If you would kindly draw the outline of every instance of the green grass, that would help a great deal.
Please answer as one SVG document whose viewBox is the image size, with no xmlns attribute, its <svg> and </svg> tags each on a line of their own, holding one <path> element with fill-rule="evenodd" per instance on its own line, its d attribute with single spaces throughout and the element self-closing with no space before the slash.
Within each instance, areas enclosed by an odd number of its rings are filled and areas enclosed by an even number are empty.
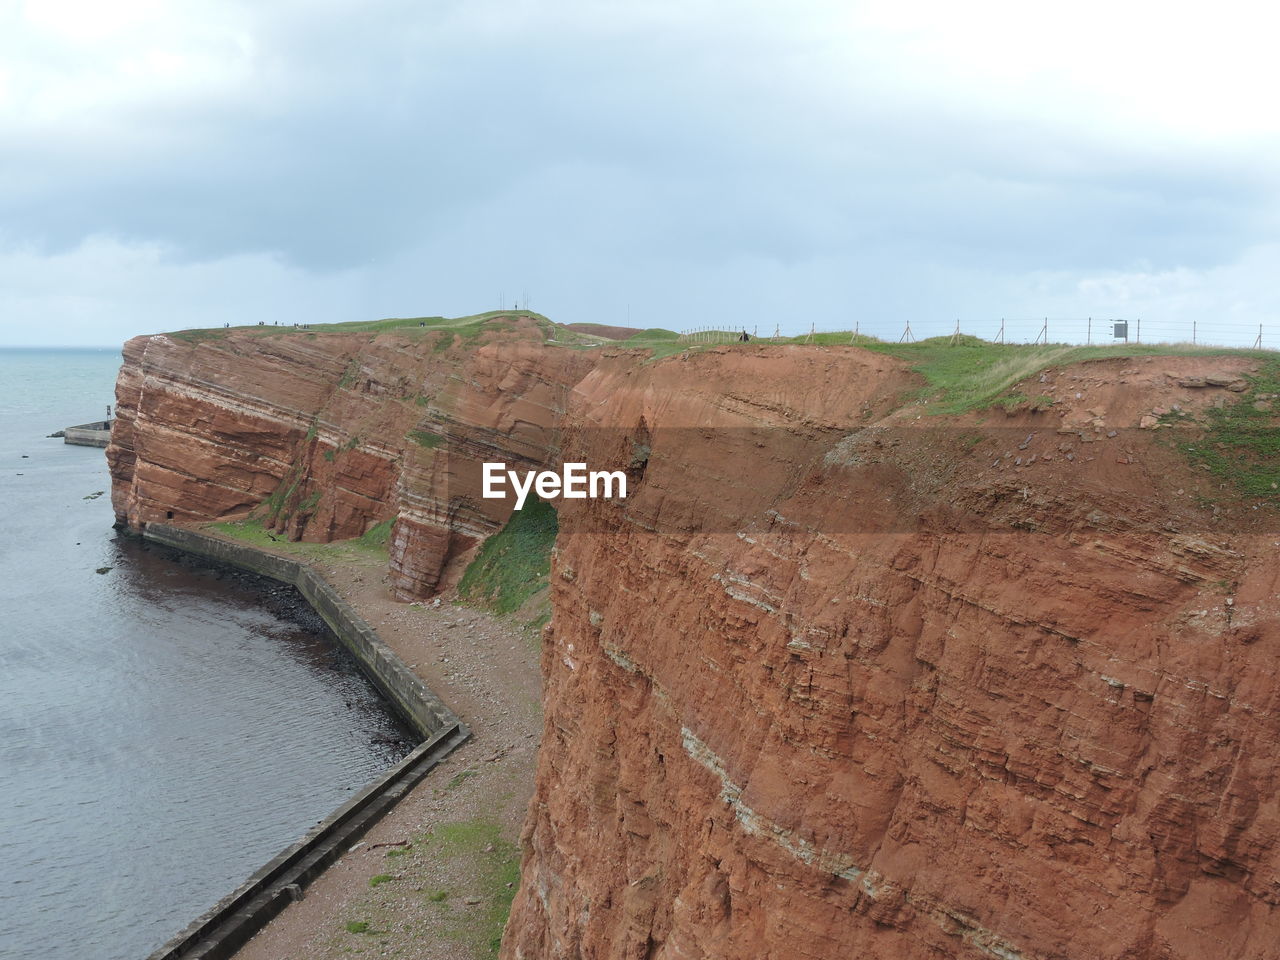
<svg viewBox="0 0 1280 960">
<path fill-rule="evenodd" d="M 1063 344 L 1032 345 L 992 343 L 969 335 L 937 337 L 910 343 L 891 343 L 847 331 L 812 334 L 774 340 L 762 337 L 740 346 L 777 344 L 791 346 L 856 346 L 902 359 L 926 380 L 926 385 L 913 399 L 929 401 L 931 414 L 957 414 L 1001 404 L 1011 408 L 1026 404 L 1035 409 L 1048 409 L 1053 399 L 1045 396 L 1028 399 L 1020 395 L 1008 395 L 1014 385 L 1055 366 L 1100 359 L 1167 355 L 1226 355 L 1274 359 L 1275 351 L 1173 344 L 1129 344 L 1090 346 Z M 695 352 L 734 343 L 713 345 L 677 343 L 667 354 L 686 349 Z"/>
<path fill-rule="evenodd" d="M 545 587 L 550 569 L 550 555 L 558 530 L 555 510 L 548 504 L 534 499 L 521 510 L 515 511 L 501 531 L 488 538 L 464 573 L 459 585 L 459 595 L 490 606 L 498 613 L 509 613 L 518 609 L 535 593 Z"/>
<path fill-rule="evenodd" d="M 355 381 L 359 366 L 357 359 L 353 358 L 348 363 L 343 375 L 339 381 L 338 386 L 339 389 L 344 389 L 350 386 Z"/>
<path fill-rule="evenodd" d="M 1280 428 L 1275 420 L 1280 409 L 1280 396 L 1280 358 L 1265 360 L 1255 375 L 1246 377 L 1250 387 L 1236 401 L 1220 408 L 1210 408 L 1205 411 L 1205 431 L 1197 439 L 1180 442 L 1177 447 L 1193 462 L 1207 467 L 1214 476 L 1232 483 L 1245 495 L 1280 502 Z M 1273 405 L 1271 409 L 1258 410 L 1254 405 L 1264 399 L 1260 395 L 1266 395 L 1266 402 Z"/>
<path fill-rule="evenodd" d="M 678 340 L 680 335 L 678 332 L 662 328 L 647 328 L 628 338 L 625 342 L 629 345 L 637 341 L 674 341 Z"/>
<path fill-rule="evenodd" d="M 253 510 L 254 515 L 259 517 L 266 516 L 270 521 L 275 521 L 293 497 L 302 476 L 302 464 L 300 462 L 294 465 L 270 495 Z"/>
<path fill-rule="evenodd" d="M 1015 392 L 999 398 L 994 401 L 993 406 L 998 406 L 1009 413 L 1028 403 L 1026 396 L 1019 393 Z"/>
<path fill-rule="evenodd" d="M 460 772 L 450 779 L 447 785 L 447 789 L 453 789 L 461 785 L 465 780 L 478 775 L 476 770 L 467 769 Z"/>
<path fill-rule="evenodd" d="M 456 914 L 442 932 L 445 937 L 470 947 L 476 956 L 497 957 L 503 932 L 517 888 L 519 879 L 519 853 L 516 845 L 502 838 L 499 825 L 492 821 L 478 819 L 436 827 L 432 834 L 439 844 L 437 853 L 444 857 L 465 857 L 475 865 L 474 877 L 478 882 L 480 903 L 471 908 L 474 912 Z M 448 896 L 447 891 L 439 891 L 427 898 L 439 903 Z"/>
<path fill-rule="evenodd" d="M 360 537 L 326 543 L 293 542 L 266 529 L 259 519 L 251 518 L 241 521 L 224 521 L 207 524 L 206 529 L 258 548 L 280 552 L 308 559 L 340 561 L 347 560 L 385 560 L 387 555 L 387 541 L 394 520 L 387 520 L 375 526 Z"/>
<path fill-rule="evenodd" d="M 385 550 L 394 524 L 394 519 L 388 519 L 372 527 L 357 539 L 361 546 L 373 550 Z"/>
<path fill-rule="evenodd" d="M 651 361 L 665 358 L 690 349 L 690 345 L 675 340 L 643 341 L 633 339 L 625 342 L 625 346 L 629 349 L 635 348 L 649 351 Z"/>
<path fill-rule="evenodd" d="M 345 930 L 349 933 L 356 934 L 360 934 L 368 932 L 370 928 L 370 923 L 363 921 L 347 921 L 344 926 Z"/>
<path fill-rule="evenodd" d="M 468 328 L 473 332 L 481 328 L 486 321 L 516 315 L 527 316 L 550 325 L 549 319 L 530 311 L 495 310 L 454 318 L 436 316 L 426 317 L 390 318 L 368 321 L 354 321 L 312 325 L 309 330 L 295 329 L 292 322 L 279 325 L 245 325 L 226 328 L 196 328 L 166 333 L 170 338 L 189 343 L 220 340 L 232 333 L 246 333 L 263 337 L 292 335 L 314 337 L 318 334 L 333 333 L 372 333 L 396 332 L 414 337 L 429 335 L 442 330 L 450 332 L 449 336 L 437 340 L 435 350 L 445 349 L 452 340 L 452 333 Z"/>
<path fill-rule="evenodd" d="M 427 449 L 436 449 L 444 443 L 446 438 L 440 435 L 428 431 L 418 430 L 414 429 L 407 436 L 421 446 Z"/>
<path fill-rule="evenodd" d="M 929 400 L 931 413 L 954 414 L 991 407 L 1017 383 L 1050 367 L 1094 359 L 1180 354 L 1274 357 L 1275 352 L 1175 344 L 1124 344 L 1099 346 L 995 344 L 970 336 L 942 336 L 911 343 L 890 343 L 845 331 L 775 339 L 755 338 L 745 347 L 773 343 L 795 346 L 843 346 L 851 343 L 905 360 L 928 384 L 916 399 Z M 530 317 L 543 330 L 544 336 L 569 349 L 591 349 L 601 344 L 648 351 L 652 361 L 688 350 L 694 353 L 717 346 L 738 346 L 731 338 L 737 331 L 723 331 L 726 345 L 688 344 L 675 331 L 649 327 L 621 342 L 575 331 L 530 311 L 488 311 L 462 317 L 390 318 L 379 320 L 317 325 L 307 333 L 394 332 L 413 337 L 431 335 L 433 353 L 456 345 L 473 349 L 490 335 L 511 328 L 506 318 L 516 314 Z M 232 331 L 217 328 L 179 331 L 168 336 L 190 343 L 219 339 Z M 291 325 L 231 328 L 264 336 L 297 335 Z M 354 382 L 356 370 L 352 367 L 342 379 L 343 387 Z"/>
<path fill-rule="evenodd" d="M 448 899 L 450 893 L 446 890 L 443 889 L 432 892 L 427 896 L 427 900 L 434 903 L 441 903 Z"/>
<path fill-rule="evenodd" d="M 565 325 L 548 322 L 543 326 L 545 336 L 557 345 L 571 349 L 594 349 L 602 346 L 621 347 L 630 350 L 648 350 L 652 355 L 651 359 L 658 359 L 687 349 L 688 345 L 681 341 L 677 332 L 661 328 L 651 328 L 639 331 L 624 340 L 613 340 L 600 334 L 571 329 Z"/>
<path fill-rule="evenodd" d="M 1139 344 L 1096 346 L 996 344 L 963 334 L 960 338 L 938 337 L 911 343 L 887 343 L 868 337 L 859 337 L 856 345 L 902 359 L 928 383 L 916 399 L 929 400 L 933 414 L 955 414 L 991 407 L 1007 395 L 1014 385 L 1052 367 L 1091 360 L 1112 358 L 1169 355 L 1223 355 L 1274 358 L 1275 352 L 1177 344 Z M 852 334 L 844 333 L 814 335 L 814 345 L 848 345 Z M 1047 407 L 1047 396 L 1030 400 L 1008 397 L 1013 406 L 1022 403 Z M 804 336 L 778 342 L 803 345 Z"/>
<path fill-rule="evenodd" d="M 494 310 L 455 318 L 447 318 L 440 316 L 404 318 L 389 318 L 373 321 L 355 321 L 317 325 L 312 326 L 312 331 L 327 332 L 379 332 L 422 329 L 429 331 L 461 327 L 499 317 L 506 317 L 513 314 L 530 316 L 540 318 L 538 314 L 527 311 Z"/>
<path fill-rule="evenodd" d="M 210 329 L 195 328 L 172 332 L 166 334 L 172 339 L 187 343 L 196 343 L 220 339 L 231 330 L 224 328 L 216 328 Z"/>
<path fill-rule="evenodd" d="M 370 878 L 369 883 L 370 888 L 375 888 L 383 884 L 391 881 L 395 879 L 394 875 L 386 874 L 379 874 Z"/>
</svg>

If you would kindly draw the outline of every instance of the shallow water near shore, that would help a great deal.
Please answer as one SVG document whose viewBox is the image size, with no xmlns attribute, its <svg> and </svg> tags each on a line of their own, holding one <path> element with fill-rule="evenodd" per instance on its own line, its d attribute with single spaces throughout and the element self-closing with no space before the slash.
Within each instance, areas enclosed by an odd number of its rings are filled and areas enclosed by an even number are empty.
<svg viewBox="0 0 1280 960">
<path fill-rule="evenodd" d="M 182 561 L 113 532 L 106 461 L 101 449 L 68 446 L 45 435 L 71 424 L 101 419 L 112 396 L 119 351 L 0 350 L 0 474 L 7 507 L 0 547 L 0 823 L 0 957 L 56 957 L 71 960 L 140 960 L 402 755 L 412 744 L 350 659 L 291 615 L 292 597 L 267 583 Z"/>
</svg>

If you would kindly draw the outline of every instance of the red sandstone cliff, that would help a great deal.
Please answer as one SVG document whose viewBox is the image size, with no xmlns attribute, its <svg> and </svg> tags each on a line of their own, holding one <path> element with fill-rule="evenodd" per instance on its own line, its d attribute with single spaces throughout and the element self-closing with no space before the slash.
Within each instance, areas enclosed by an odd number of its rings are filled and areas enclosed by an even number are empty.
<svg viewBox="0 0 1280 960">
<path fill-rule="evenodd" d="M 852 349 L 732 347 L 648 364 L 629 354 L 558 352 L 519 327 L 477 352 L 362 336 L 189 345 L 160 337 L 129 344 L 111 456 L 121 520 L 224 516 L 278 496 L 285 531 L 310 538 L 348 536 L 396 515 L 393 564 L 404 595 L 429 593 L 453 546 L 493 528 L 468 499 L 471 464 L 486 451 L 533 462 L 564 456 L 626 468 L 634 484 L 626 503 L 564 502 L 553 574 L 554 618 L 543 645 L 546 722 L 517 898 L 502 949 L 504 958 L 1055 958 L 1125 960 L 1280 957 L 1280 775 L 1278 533 L 1205 507 L 1210 481 L 1148 429 L 1152 408 L 1223 403 L 1224 390 L 1179 388 L 1178 375 L 1245 371 L 1247 360 L 1164 358 L 1093 362 L 1050 372 L 1030 390 L 1058 400 L 1051 410 L 936 418 L 905 399 L 918 382 L 897 360 Z M 414 430 L 457 436 L 442 464 L 437 451 L 405 439 Z"/>
<path fill-rule="evenodd" d="M 274 528 L 291 538 L 324 542 L 358 536 L 381 521 L 393 519 L 391 570 L 396 592 L 404 599 L 431 595 L 447 559 L 497 528 L 506 514 L 476 497 L 472 456 L 499 449 L 511 460 L 536 464 L 549 460 L 554 430 L 570 387 L 590 369 L 599 353 L 551 348 L 534 318 L 496 320 L 460 342 L 452 330 L 408 328 L 347 333 L 270 328 L 202 336 L 156 335 L 129 340 L 117 386 L 117 422 L 107 454 L 113 477 L 112 498 L 119 523 L 134 529 L 151 520 L 210 520 L 244 515 L 257 507 Z"/>
<path fill-rule="evenodd" d="M 1212 401 L 1168 376 L 1204 367 L 1190 358 L 1086 363 L 1045 378 L 1059 402 L 1052 413 L 1021 413 L 991 430 L 970 415 L 948 434 L 925 429 L 914 406 L 880 420 L 876 407 L 904 384 L 893 360 L 849 350 L 773 355 L 768 349 L 711 354 L 636 370 L 599 367 L 576 388 L 568 420 L 644 428 L 651 451 L 642 484 L 625 507 L 591 504 L 562 507 L 562 532 L 582 524 L 609 534 L 561 535 L 553 578 L 555 620 L 543 653 L 546 723 L 520 890 L 502 955 L 508 958 L 1134 958 L 1277 957 L 1280 953 L 1280 771 L 1278 535 L 1218 535 L 1192 495 L 1207 482 L 1138 425 L 1155 403 L 1179 398 L 1188 410 Z M 797 434 L 848 433 L 823 459 L 776 463 L 742 440 L 775 425 Z M 712 423 L 696 445 L 678 428 Z M 728 527 L 714 517 L 745 501 Z"/>
</svg>

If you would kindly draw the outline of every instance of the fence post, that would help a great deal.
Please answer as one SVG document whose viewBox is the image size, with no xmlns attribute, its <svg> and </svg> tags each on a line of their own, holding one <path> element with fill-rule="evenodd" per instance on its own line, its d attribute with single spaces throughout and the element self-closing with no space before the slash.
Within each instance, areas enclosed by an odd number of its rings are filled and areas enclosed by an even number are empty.
<svg viewBox="0 0 1280 960">
<path fill-rule="evenodd" d="M 1141 342 L 1141 320 L 1139 316 L 1136 321 L 1136 341 L 1139 345 Z"/>
<path fill-rule="evenodd" d="M 1262 335 L 1263 327 L 1262 323 L 1259 323 L 1259 330 L 1258 335 L 1255 341 L 1254 349 L 1262 349 Z"/>
<path fill-rule="evenodd" d="M 1197 340 L 1197 321 L 1193 319 L 1192 343 L 1196 346 Z"/>
<path fill-rule="evenodd" d="M 1089 317 L 1087 321 L 1087 345 L 1091 345 L 1091 317 Z"/>
<path fill-rule="evenodd" d="M 1001 317 L 1000 328 L 998 336 L 995 342 L 1003 344 L 1005 341 L 1005 318 Z"/>
</svg>

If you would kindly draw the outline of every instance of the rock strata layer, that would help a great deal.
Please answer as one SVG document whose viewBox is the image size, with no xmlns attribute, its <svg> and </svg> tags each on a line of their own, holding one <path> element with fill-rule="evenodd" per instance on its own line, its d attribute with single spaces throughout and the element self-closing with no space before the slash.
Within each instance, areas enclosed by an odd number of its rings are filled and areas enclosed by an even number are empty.
<svg viewBox="0 0 1280 960">
<path fill-rule="evenodd" d="M 414 329 L 384 333 L 234 332 L 215 337 L 145 336 L 128 341 L 117 387 L 118 422 L 107 454 L 113 477 L 113 503 L 120 524 L 135 529 L 152 520 L 195 521 L 241 517 L 254 510 L 283 538 L 322 542 L 361 536 L 381 522 L 394 521 L 390 541 L 392 585 L 403 600 L 432 595 L 446 562 L 498 528 L 510 511 L 479 498 L 474 458 L 494 453 L 531 466 L 550 460 L 555 430 L 570 388 L 591 368 L 599 354 L 546 347 L 540 327 L 530 318 L 510 318 L 480 342 L 459 341 L 450 330 Z M 447 441 L 465 427 L 466 443 Z"/>
</svg>

